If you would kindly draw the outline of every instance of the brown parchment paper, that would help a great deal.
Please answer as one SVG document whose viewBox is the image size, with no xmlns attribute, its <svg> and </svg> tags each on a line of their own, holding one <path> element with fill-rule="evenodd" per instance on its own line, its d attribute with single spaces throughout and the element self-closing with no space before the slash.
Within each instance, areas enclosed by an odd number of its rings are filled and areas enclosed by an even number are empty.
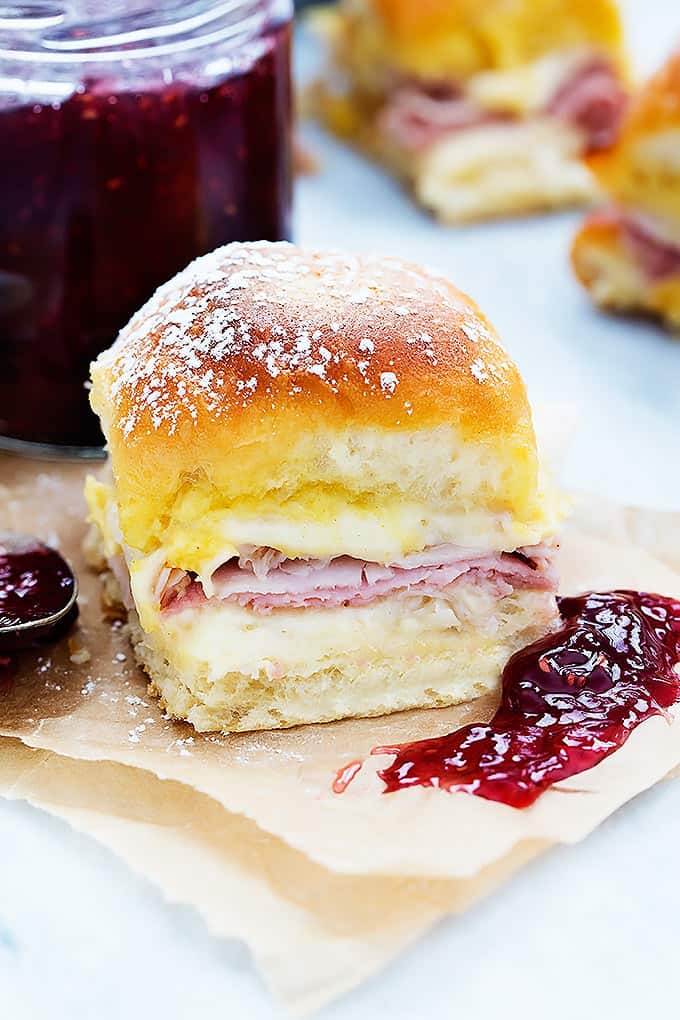
<svg viewBox="0 0 680 1020">
<path fill-rule="evenodd" d="M 42 654 L 23 656 L 15 686 L 0 702 L 0 733 L 73 758 L 118 761 L 187 784 L 248 818 L 329 869 L 346 873 L 458 878 L 475 875 L 525 841 L 570 842 L 581 838 L 617 807 L 667 774 L 680 762 L 680 720 L 651 719 L 635 731 L 624 748 L 593 769 L 547 791 L 532 808 L 520 811 L 462 794 L 416 789 L 385 796 L 375 773 L 383 758 L 369 757 L 361 773 L 342 797 L 331 792 L 333 775 L 345 762 L 367 756 L 371 747 L 443 733 L 473 719 L 487 719 L 494 707 L 489 699 L 457 708 L 406 713 L 377 720 L 355 720 L 294 730 L 230 736 L 196 734 L 190 727 L 164 719 L 134 664 L 124 634 L 101 623 L 97 583 L 84 566 L 79 548 L 83 530 L 80 488 L 84 471 L 80 466 L 46 468 L 10 459 L 0 460 L 0 482 L 3 486 L 0 527 L 25 528 L 59 544 L 77 569 L 82 585 L 80 639 L 91 652 L 91 661 L 78 667 L 70 662 L 67 643 Z M 563 535 L 561 565 L 564 592 L 625 586 L 680 596 L 680 574 L 676 571 L 680 533 L 680 515 L 630 510 L 582 496 Z"/>
<path fill-rule="evenodd" d="M 0 796 L 25 800 L 69 822 L 121 856 L 131 868 L 153 880 L 169 901 L 193 904 L 215 935 L 244 939 L 271 991 L 294 1013 L 310 1012 L 367 978 L 446 913 L 462 911 L 542 849 L 540 844 L 522 844 L 510 856 L 479 873 L 473 880 L 410 879 L 370 876 L 350 876 L 329 872 L 243 816 L 225 811 L 216 801 L 180 783 L 160 780 L 148 772 L 108 762 L 84 762 L 29 748 L 14 739 L 0 739 Z"/>
</svg>

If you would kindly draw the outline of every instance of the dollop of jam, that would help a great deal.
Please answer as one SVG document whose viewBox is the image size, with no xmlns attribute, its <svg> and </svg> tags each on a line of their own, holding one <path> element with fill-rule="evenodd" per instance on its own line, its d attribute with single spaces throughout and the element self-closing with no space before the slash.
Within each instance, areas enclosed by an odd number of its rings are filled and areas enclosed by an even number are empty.
<svg viewBox="0 0 680 1020">
<path fill-rule="evenodd" d="M 59 553 L 37 540 L 0 535 L 0 660 L 2 653 L 57 638 L 68 629 L 77 617 L 78 611 L 75 601 L 76 581 L 71 569 Z"/>
<path fill-rule="evenodd" d="M 393 762 L 378 773 L 388 792 L 414 786 L 459 790 L 519 808 L 531 805 L 548 786 L 591 768 L 622 746 L 640 722 L 665 712 L 680 700 L 680 677 L 675 669 L 680 657 L 680 601 L 653 594 L 622 590 L 559 599 L 562 627 L 512 656 L 503 671 L 501 705 L 489 724 L 472 724 L 444 736 L 395 746 L 373 748 L 372 754 L 394 754 Z"/>
<path fill-rule="evenodd" d="M 338 793 L 343 793 L 350 784 L 354 778 L 362 768 L 362 761 L 357 759 L 350 762 L 344 766 L 337 770 L 335 779 L 332 785 L 333 792 Z"/>
</svg>

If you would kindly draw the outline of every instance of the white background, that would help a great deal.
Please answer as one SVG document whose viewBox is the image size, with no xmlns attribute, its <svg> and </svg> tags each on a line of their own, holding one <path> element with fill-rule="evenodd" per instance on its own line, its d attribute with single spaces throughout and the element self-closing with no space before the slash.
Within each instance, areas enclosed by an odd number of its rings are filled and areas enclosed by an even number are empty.
<svg viewBox="0 0 680 1020">
<path fill-rule="evenodd" d="M 571 214 L 457 230 L 440 228 L 411 206 L 399 188 L 372 166 L 308 128 L 304 137 L 323 159 L 323 173 L 299 182 L 295 239 L 304 244 L 382 251 L 435 265 L 475 297 L 496 325 L 527 379 L 533 401 L 565 400 L 579 404 L 579 429 L 566 465 L 566 482 L 622 500 L 680 509 L 680 345 L 652 326 L 605 318 L 594 312 L 570 276 L 566 255 L 578 216 Z M 680 906 L 680 782 L 660 785 L 623 809 L 581 845 L 552 852 L 462 919 L 446 922 L 373 981 L 321 1013 L 323 1020 L 398 1020 L 440 1015 L 458 1020 L 578 1020 L 677 1016 L 680 982 L 677 953 Z M 283 1015 L 267 996 L 242 945 L 211 938 L 193 909 L 167 906 L 152 884 L 134 876 L 108 852 L 27 805 L 0 803 L 0 1020 L 77 1020 L 201 1015 L 258 1020 Z M 680 36 L 679 0 L 628 0 L 625 6 L 636 66 L 644 72 L 652 69 Z M 308 71 L 315 56 L 306 43 L 299 47 L 298 60 Z"/>
</svg>

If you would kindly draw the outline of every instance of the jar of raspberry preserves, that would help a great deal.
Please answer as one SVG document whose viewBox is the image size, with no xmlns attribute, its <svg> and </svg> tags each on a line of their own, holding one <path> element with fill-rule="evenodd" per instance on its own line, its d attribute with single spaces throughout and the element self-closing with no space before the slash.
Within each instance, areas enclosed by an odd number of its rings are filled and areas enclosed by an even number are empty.
<svg viewBox="0 0 680 1020">
<path fill-rule="evenodd" d="M 0 0 L 0 427 L 0 449 L 38 454 L 97 455 L 103 441 L 85 391 L 89 362 L 115 339 L 118 331 L 156 288 L 197 256 L 231 240 L 282 239 L 289 237 L 291 192 L 291 109 L 290 64 L 291 0 L 68 0 L 64 3 L 4 3 Z"/>
</svg>

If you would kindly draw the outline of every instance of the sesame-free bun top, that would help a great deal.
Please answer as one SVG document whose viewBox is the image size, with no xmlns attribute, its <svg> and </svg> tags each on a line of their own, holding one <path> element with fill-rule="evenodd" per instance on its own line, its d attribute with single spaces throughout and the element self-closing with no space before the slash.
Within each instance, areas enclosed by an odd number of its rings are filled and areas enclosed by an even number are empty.
<svg viewBox="0 0 680 1020">
<path fill-rule="evenodd" d="M 128 545 L 145 553 L 165 543 L 186 569 L 196 569 L 217 542 L 287 545 L 288 555 L 320 555 L 338 542 L 338 519 L 370 522 L 376 556 L 399 546 L 404 553 L 438 540 L 514 546 L 541 539 L 549 527 L 539 485 L 535 438 L 524 385 L 516 368 L 478 307 L 446 280 L 394 259 L 305 251 L 286 243 L 231 244 L 197 260 L 158 291 L 92 366 L 92 406 L 100 416 L 110 451 L 122 535 Z M 300 522 L 301 537 L 278 541 L 264 521 Z M 317 524 L 326 537 L 311 534 Z"/>
<path fill-rule="evenodd" d="M 443 0 L 341 0 L 340 9 L 345 16 L 357 62 L 365 62 L 367 76 L 374 72 L 375 65 L 392 66 L 404 73 L 440 82 L 444 79 L 462 80 L 480 71 L 510 69 L 529 63 L 555 51 L 591 47 L 610 56 L 618 63 L 624 64 L 621 21 L 615 0 Z"/>
<path fill-rule="evenodd" d="M 609 149 L 593 154 L 588 163 L 604 187 L 619 204 L 632 211 L 645 213 L 653 217 L 666 221 L 676 241 L 680 236 L 680 50 L 677 50 L 632 100 L 618 140 Z"/>
</svg>

